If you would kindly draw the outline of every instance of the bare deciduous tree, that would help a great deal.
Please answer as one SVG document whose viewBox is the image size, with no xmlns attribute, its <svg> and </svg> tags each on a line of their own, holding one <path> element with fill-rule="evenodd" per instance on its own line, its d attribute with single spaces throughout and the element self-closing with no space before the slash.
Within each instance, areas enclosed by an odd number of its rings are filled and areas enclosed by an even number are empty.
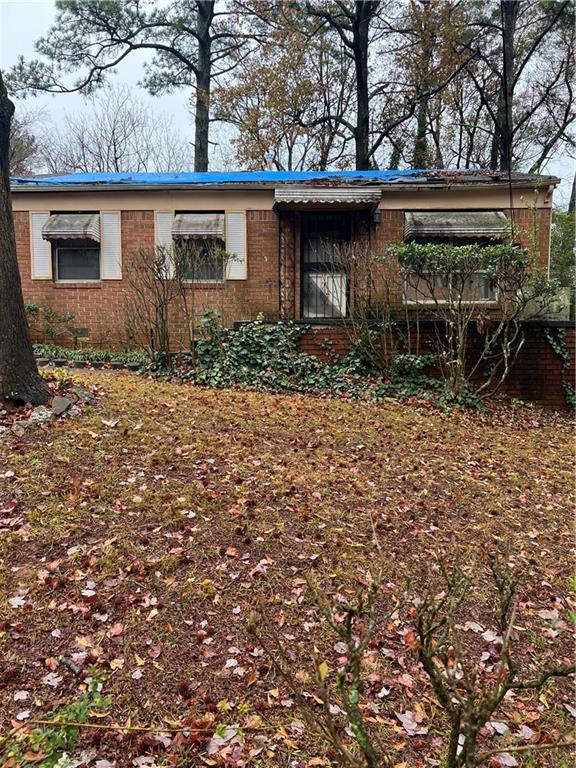
<svg viewBox="0 0 576 768">
<path fill-rule="evenodd" d="M 190 147 L 173 128 L 168 116 L 156 113 L 150 106 L 138 98 L 126 86 L 107 90 L 105 95 L 88 98 L 86 109 L 78 113 L 66 114 L 58 127 L 54 127 L 40 142 L 38 152 L 47 171 L 51 173 L 90 172 L 127 172 L 187 170 L 191 163 Z"/>
<path fill-rule="evenodd" d="M 175 243 L 174 254 L 174 278 L 178 288 L 179 302 L 184 315 L 193 368 L 196 363 L 196 345 L 203 315 L 207 311 L 218 312 L 221 322 L 224 315 L 225 283 L 224 283 L 229 255 L 225 250 L 223 241 L 206 239 L 184 239 Z M 205 284 L 213 284 L 206 291 Z"/>
<path fill-rule="evenodd" d="M 574 76 L 574 5 L 572 1 L 544 3 L 515 0 L 500 0 L 496 3 L 490 3 L 469 23 L 479 31 L 472 44 L 476 59 L 482 62 L 484 72 L 478 76 L 472 67 L 467 70 L 476 87 L 479 100 L 491 123 L 490 168 L 511 169 L 514 159 L 514 151 L 520 144 L 531 146 L 540 144 L 540 151 L 535 153 L 532 159 L 532 171 L 543 167 L 553 147 L 570 140 L 567 131 L 576 118 L 572 97 L 572 80 Z"/>
<path fill-rule="evenodd" d="M 415 167 L 512 167 L 539 173 L 558 148 L 574 144 L 570 132 L 575 116 L 573 105 L 573 2 L 546 3 L 490 0 L 486 3 L 423 2 L 408 0 L 394 4 L 345 1 L 291 4 L 280 0 L 235 0 L 246 25 L 256 27 L 255 42 L 264 40 L 216 90 L 218 104 L 225 107 L 218 116 L 238 127 L 237 159 L 261 167 L 268 149 L 275 167 L 325 167 L 317 136 L 330 136 L 331 150 L 340 150 L 331 160 L 332 168 L 343 161 L 360 169 L 406 164 Z M 329 76 L 339 68 L 345 75 L 345 90 L 340 79 Z M 319 45 L 325 53 L 322 60 L 310 55 Z M 288 43 L 284 60 L 280 53 L 283 40 Z M 297 146 L 296 161 L 289 153 Z M 275 150 L 280 141 L 284 151 Z"/>
<path fill-rule="evenodd" d="M 301 7 L 277 4 L 267 9 L 261 4 L 253 2 L 245 12 L 244 24 L 248 27 L 257 24 L 265 41 L 259 47 L 258 54 L 243 59 L 228 79 L 214 89 L 215 118 L 237 127 L 237 135 L 232 141 L 236 149 L 236 160 L 244 167 L 259 169 L 269 164 L 277 170 L 324 169 L 331 167 L 348 167 L 353 161 L 353 137 L 344 135 L 337 117 L 352 110 L 354 93 L 351 61 L 339 53 L 340 46 L 323 33 L 314 35 L 307 32 L 307 20 Z"/>
<path fill-rule="evenodd" d="M 36 50 L 41 58 L 26 63 L 22 57 L 10 75 L 10 87 L 14 93 L 65 92 L 89 93 L 106 82 L 107 76 L 128 56 L 136 51 L 152 53 L 154 57 L 146 66 L 145 84 L 152 93 L 156 94 L 186 87 L 194 91 L 194 171 L 208 170 L 210 110 L 210 93 L 213 80 L 236 63 L 236 53 L 247 42 L 229 22 L 227 8 L 217 9 L 215 0 L 174 0 L 161 4 L 128 0 L 61 0 L 57 5 L 57 18 L 47 34 L 36 43 Z M 67 79 L 72 73 L 77 75 L 75 82 Z"/>
<path fill-rule="evenodd" d="M 166 355 L 170 352 L 170 334 L 169 313 L 180 295 L 180 289 L 177 281 L 173 279 L 171 263 L 173 258 L 165 249 L 158 247 L 151 249 L 142 247 L 133 256 L 126 271 L 127 292 L 125 306 L 125 315 L 127 336 L 131 345 L 136 344 L 146 351 L 152 361 L 157 354 Z"/>
<path fill-rule="evenodd" d="M 38 136 L 44 128 L 45 120 L 45 110 L 34 111 L 29 109 L 16 111 L 12 121 L 10 134 L 9 167 L 11 176 L 29 176 L 39 172 L 41 165 Z"/>
</svg>

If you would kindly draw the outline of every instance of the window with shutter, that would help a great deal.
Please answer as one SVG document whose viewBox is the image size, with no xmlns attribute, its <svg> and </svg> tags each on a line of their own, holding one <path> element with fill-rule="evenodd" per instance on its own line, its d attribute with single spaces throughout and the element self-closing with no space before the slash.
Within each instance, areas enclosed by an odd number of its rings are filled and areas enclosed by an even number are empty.
<svg viewBox="0 0 576 768">
<path fill-rule="evenodd" d="M 181 280 L 188 282 L 222 282 L 224 278 L 224 267 L 226 258 L 225 249 L 225 216 L 223 212 L 211 211 L 176 211 L 172 226 L 172 235 L 174 242 L 174 257 L 176 273 Z"/>
<path fill-rule="evenodd" d="M 42 230 L 42 236 L 51 249 L 54 279 L 58 282 L 80 282 L 99 281 L 101 277 L 101 225 L 99 212 L 91 211 L 66 211 L 56 212 L 52 211 Z"/>
</svg>

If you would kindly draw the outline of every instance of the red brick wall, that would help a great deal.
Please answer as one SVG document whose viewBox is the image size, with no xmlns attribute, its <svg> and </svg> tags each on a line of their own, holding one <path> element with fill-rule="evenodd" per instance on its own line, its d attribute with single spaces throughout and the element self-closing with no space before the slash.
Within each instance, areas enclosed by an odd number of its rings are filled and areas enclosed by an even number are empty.
<svg viewBox="0 0 576 768">
<path fill-rule="evenodd" d="M 43 308 L 49 307 L 61 314 L 74 314 L 73 327 L 89 328 L 90 344 L 96 346 L 116 346 L 128 343 L 126 316 L 126 304 L 130 289 L 127 280 L 103 280 L 96 284 L 59 284 L 49 280 L 31 280 L 30 232 L 28 212 L 14 212 L 17 249 L 25 302 L 37 304 Z M 261 311 L 269 320 L 278 318 L 278 222 L 274 211 L 247 211 L 247 280 L 227 281 L 223 287 L 206 284 L 196 290 L 195 304 L 197 315 L 208 309 L 213 309 L 221 313 L 226 324 L 231 325 L 236 321 L 254 319 Z M 122 211 L 122 246 L 123 274 L 127 275 L 139 248 L 154 248 L 154 212 L 149 210 L 137 211 Z M 187 332 L 183 314 L 175 305 L 171 318 L 172 346 L 176 349 L 186 345 Z M 56 341 L 62 343 L 71 342 L 64 336 Z"/>
<path fill-rule="evenodd" d="M 273 211 L 263 210 L 247 211 L 247 280 L 227 281 L 223 284 L 208 284 L 187 288 L 187 298 L 190 309 L 194 303 L 194 314 L 198 323 L 204 311 L 211 310 L 217 312 L 226 326 L 231 326 L 236 322 L 252 320 L 261 312 L 269 320 L 277 320 L 279 310 L 278 219 Z M 189 348 L 189 332 L 181 304 L 177 302 L 173 306 L 171 314 L 171 345 L 173 349 Z"/>
<path fill-rule="evenodd" d="M 531 251 L 535 262 L 535 266 L 547 270 L 550 244 L 551 209 L 514 209 L 514 220 L 518 233 L 518 239 L 521 246 Z"/>
<path fill-rule="evenodd" d="M 377 256 L 385 253 L 388 246 L 394 243 L 402 242 L 404 238 L 404 212 L 400 210 L 381 210 L 381 223 L 371 234 L 371 246 L 373 251 Z M 387 285 L 390 304 L 395 307 L 403 306 L 403 282 L 398 264 L 391 260 L 386 260 L 382 270 L 382 281 Z"/>
<path fill-rule="evenodd" d="M 126 323 L 127 281 L 104 280 L 97 284 L 59 284 L 46 280 L 30 280 L 30 237 L 28 212 L 14 212 L 16 237 L 25 301 L 54 309 L 60 314 L 74 314 L 73 326 L 89 328 L 90 344 L 101 346 L 121 345 L 127 343 Z M 247 281 L 226 281 L 224 286 L 205 285 L 188 291 L 195 291 L 196 315 L 212 308 L 221 314 L 226 325 L 239 321 L 253 319 L 260 311 L 268 319 L 278 319 L 280 311 L 279 228 L 277 215 L 272 210 L 252 210 L 247 212 L 247 231 L 248 271 Z M 127 274 L 136 249 L 154 247 L 154 214 L 152 210 L 122 211 L 123 270 Z M 534 249 L 542 265 L 547 263 L 550 222 L 550 210 L 517 209 L 515 215 L 522 244 Z M 400 210 L 382 210 L 381 225 L 370 233 L 372 251 L 382 254 L 388 244 L 403 240 L 405 214 Z M 383 277 L 388 287 L 391 305 L 401 307 L 403 287 L 397 266 L 391 264 L 383 267 Z M 171 317 L 172 347 L 176 349 L 187 346 L 187 326 L 183 313 L 175 307 Z M 297 256 L 290 308 L 297 319 L 300 315 L 299 260 Z M 284 283 L 290 284 L 290 275 L 284 275 Z M 296 241 L 299 242 L 299 227 L 296 225 Z"/>
<path fill-rule="evenodd" d="M 304 352 L 314 355 L 324 362 L 330 362 L 334 356 L 341 357 L 345 356 L 350 346 L 350 336 L 343 327 L 332 327 L 310 328 L 301 338 L 299 342 L 300 349 Z"/>
<path fill-rule="evenodd" d="M 528 402 L 532 402 L 551 408 L 562 410 L 567 408 L 564 386 L 565 382 L 574 386 L 576 375 L 576 331 L 572 326 L 563 328 L 561 323 L 529 322 L 524 325 L 525 340 L 514 365 L 502 389 L 502 393 Z M 300 341 L 300 349 L 314 355 L 327 362 L 334 353 L 342 358 L 350 347 L 350 335 L 345 327 L 310 328 Z M 552 347 L 546 335 L 547 331 L 555 338 L 560 329 L 564 333 L 566 346 L 570 356 L 570 368 L 566 371 L 562 371 L 562 362 Z M 434 339 L 434 332 L 430 328 L 423 333 Z"/>
<path fill-rule="evenodd" d="M 119 330 L 124 328 L 123 308 L 125 287 L 122 281 L 104 280 L 94 284 L 59 284 L 49 280 L 31 280 L 30 228 L 28 212 L 14 212 L 17 251 L 22 281 L 24 299 L 26 303 L 34 303 L 43 308 L 50 308 L 61 314 L 73 314 L 75 319 L 71 325 L 90 329 L 90 341 L 95 345 L 106 346 L 119 341 Z M 122 216 L 122 238 L 123 250 L 129 253 L 132 244 L 146 237 L 146 229 L 144 221 L 133 221 L 134 213 L 143 214 L 152 212 L 124 212 Z M 57 339 L 58 343 L 70 343 L 70 339 L 65 336 Z"/>
<path fill-rule="evenodd" d="M 509 395 L 528 402 L 536 402 L 555 409 L 567 408 L 563 382 L 569 383 L 574 386 L 576 374 L 576 334 L 573 327 L 564 328 L 565 343 L 570 355 L 570 367 L 566 372 L 562 372 L 562 363 L 546 336 L 546 330 L 555 339 L 559 328 L 534 325 L 530 324 L 525 325 L 525 343 L 504 386 L 504 392 Z"/>
<path fill-rule="evenodd" d="M 238 319 L 252 319 L 261 311 L 266 318 L 275 319 L 279 316 L 279 233 L 278 218 L 275 212 L 270 210 L 247 211 L 248 284 L 248 305 L 244 309 L 244 317 Z"/>
</svg>

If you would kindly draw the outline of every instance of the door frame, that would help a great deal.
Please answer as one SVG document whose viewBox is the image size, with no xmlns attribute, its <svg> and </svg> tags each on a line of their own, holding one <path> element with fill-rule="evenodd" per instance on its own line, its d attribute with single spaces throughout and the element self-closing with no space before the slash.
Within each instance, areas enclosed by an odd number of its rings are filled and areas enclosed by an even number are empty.
<svg viewBox="0 0 576 768">
<path fill-rule="evenodd" d="M 347 266 L 342 273 L 334 274 L 344 274 L 346 279 L 345 302 L 345 314 L 340 316 L 327 316 L 305 317 L 304 312 L 305 303 L 304 298 L 304 275 L 309 274 L 323 274 L 327 273 L 305 269 L 306 240 L 308 235 L 308 222 L 315 218 L 337 218 L 343 222 L 346 235 L 342 242 L 351 242 L 354 235 L 354 211 L 347 210 L 333 211 L 303 211 L 301 215 L 300 236 L 300 262 L 299 266 L 300 278 L 300 309 L 299 314 L 301 319 L 311 322 L 317 322 L 322 323 L 346 320 L 350 315 L 350 276 Z"/>
</svg>

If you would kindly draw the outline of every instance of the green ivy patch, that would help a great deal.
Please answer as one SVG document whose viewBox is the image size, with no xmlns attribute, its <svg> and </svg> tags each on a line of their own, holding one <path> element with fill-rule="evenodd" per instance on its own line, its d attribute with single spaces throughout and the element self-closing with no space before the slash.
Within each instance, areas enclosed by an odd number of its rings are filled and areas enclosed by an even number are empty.
<svg viewBox="0 0 576 768">
<path fill-rule="evenodd" d="M 194 355 L 182 355 L 172 364 L 163 359 L 157 360 L 150 370 L 159 377 L 177 376 L 181 380 L 212 387 L 315 394 L 357 399 L 380 399 L 384 397 L 402 397 L 421 396 L 438 398 L 442 394 L 444 387 L 442 382 L 426 373 L 427 368 L 434 365 L 434 355 L 419 356 L 403 354 L 396 357 L 388 375 L 378 371 L 361 354 L 361 341 L 354 343 L 346 357 L 329 362 L 324 362 L 298 348 L 300 339 L 309 330 L 309 326 L 288 322 L 269 323 L 261 316 L 234 329 L 223 328 L 214 313 L 207 313 L 203 318 L 202 338 L 197 342 Z"/>
</svg>

